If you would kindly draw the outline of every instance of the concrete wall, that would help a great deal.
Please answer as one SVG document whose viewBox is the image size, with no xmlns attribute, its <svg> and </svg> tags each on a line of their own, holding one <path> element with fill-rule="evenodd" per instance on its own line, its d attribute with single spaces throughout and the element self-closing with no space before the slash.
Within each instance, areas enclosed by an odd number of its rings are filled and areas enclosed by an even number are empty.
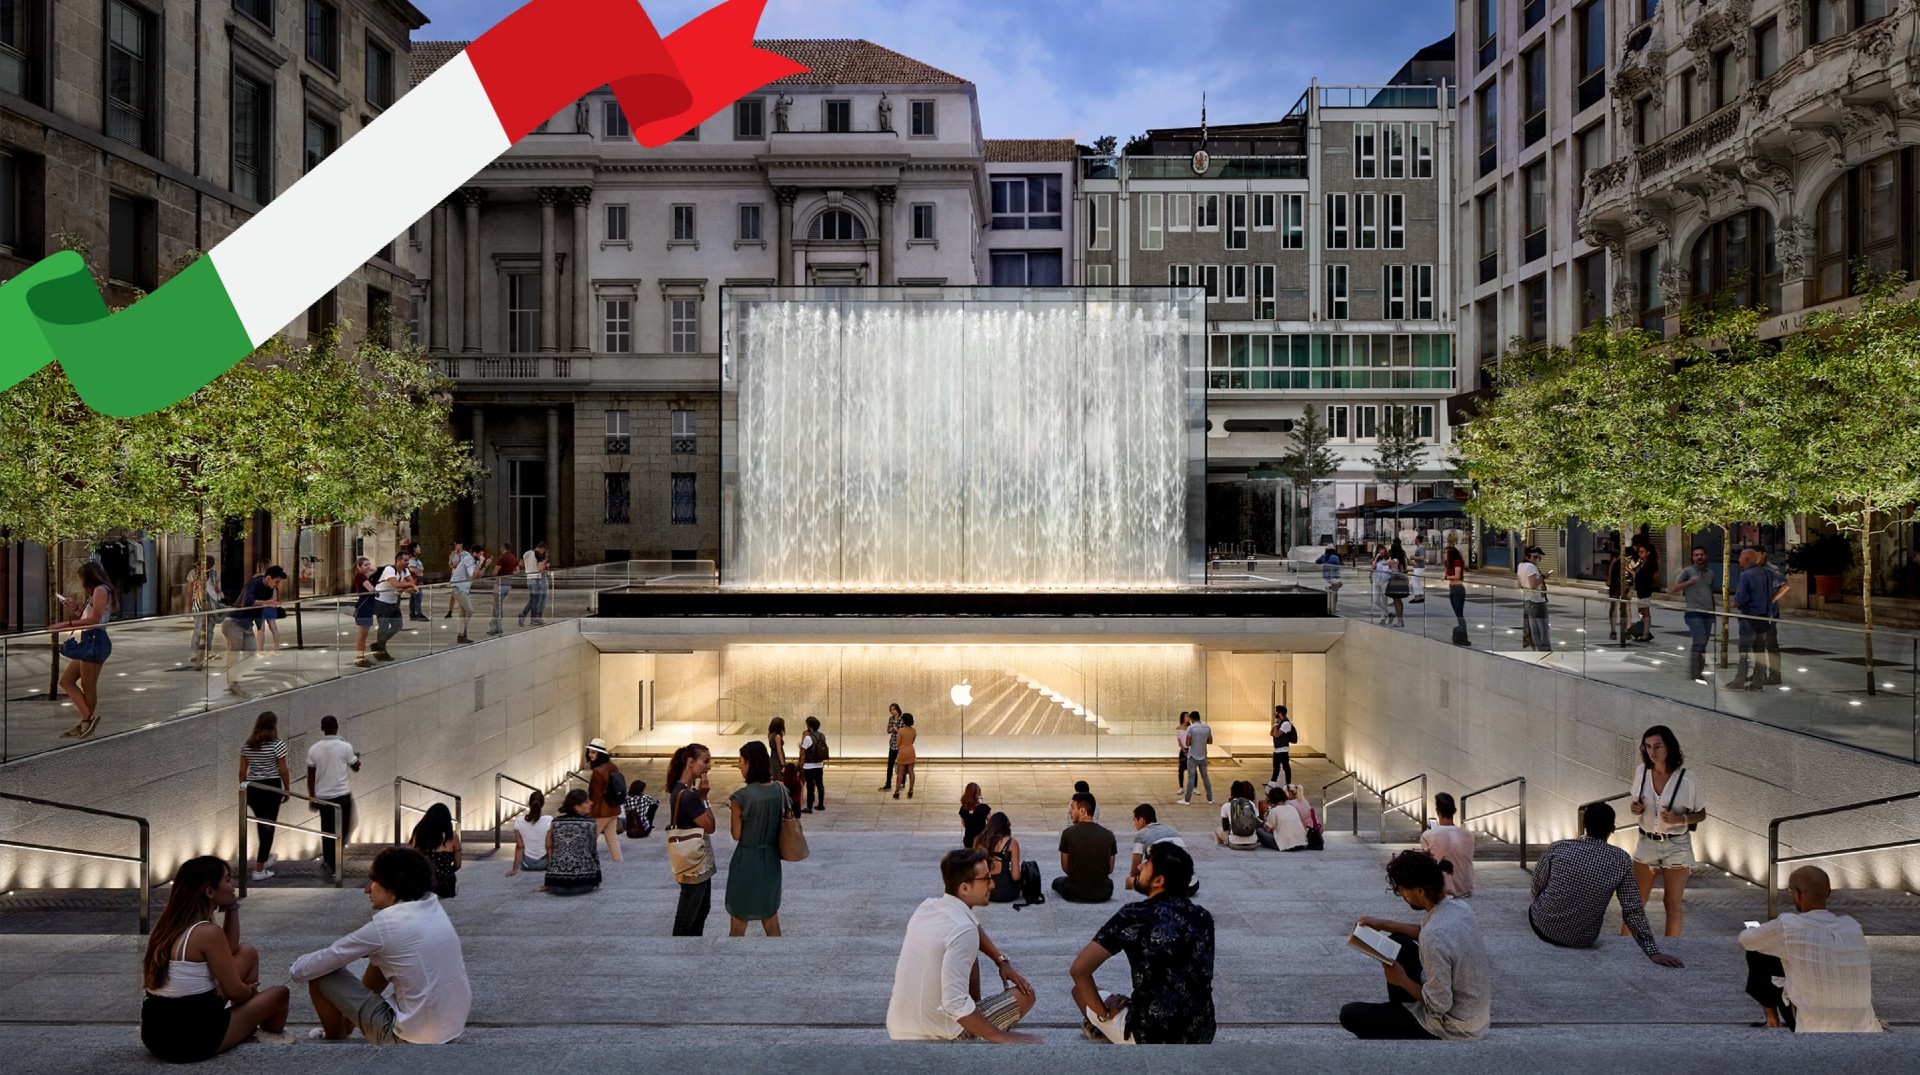
<svg viewBox="0 0 1920 1075">
<path fill-rule="evenodd" d="M 167 879 L 184 859 L 210 853 L 233 858 L 237 853 L 237 780 L 240 748 L 260 710 L 278 712 L 297 791 L 304 790 L 305 746 L 319 738 L 318 721 L 329 712 L 340 716 L 342 735 L 360 751 L 364 768 L 353 778 L 359 842 L 380 842 L 392 838 L 394 778 L 404 776 L 461 794 L 467 830 L 486 829 L 493 821 L 494 773 L 499 770 L 546 788 L 579 760 L 581 745 L 598 732 L 599 654 L 579 636 L 577 622 L 567 622 L 421 660 L 397 663 L 290 693 L 17 761 L 0 769 L 0 790 L 144 816 L 152 823 L 155 884 Z M 0 800 L 0 829 L 10 839 L 129 854 L 136 848 L 133 825 Z M 131 865 L 0 848 L 0 888 L 132 885 L 136 872 Z M 319 839 L 282 831 L 274 849 L 285 860 L 317 855 Z M 298 798 L 282 807 L 281 821 L 317 827 L 314 814 Z M 404 802 L 422 807 L 440 797 L 409 787 Z M 407 813 L 403 824 L 409 830 L 419 814 Z"/>
<path fill-rule="evenodd" d="M 1329 652 L 1327 754 L 1378 788 L 1426 771 L 1430 791 L 1464 792 L 1521 774 L 1528 779 L 1529 837 L 1536 845 L 1575 834 L 1576 804 L 1627 791 L 1644 729 L 1657 723 L 1672 727 L 1683 748 L 1686 766 L 1699 777 L 1710 815 L 1694 835 L 1695 850 L 1704 861 L 1753 880 L 1766 869 L 1768 821 L 1775 817 L 1920 789 L 1920 766 L 1564 674 L 1537 666 L 1349 620 L 1344 638 Z M 1782 831 L 1783 854 L 1827 850 L 1920 837 L 1920 810 L 1910 801 L 1837 817 L 1789 824 Z M 1819 862 L 1840 884 L 1920 889 L 1920 849 L 1912 848 Z M 1494 820 L 1494 831 L 1512 839 L 1516 818 L 1510 813 Z M 1511 788 L 1488 795 L 1487 811 L 1514 802 Z"/>
</svg>

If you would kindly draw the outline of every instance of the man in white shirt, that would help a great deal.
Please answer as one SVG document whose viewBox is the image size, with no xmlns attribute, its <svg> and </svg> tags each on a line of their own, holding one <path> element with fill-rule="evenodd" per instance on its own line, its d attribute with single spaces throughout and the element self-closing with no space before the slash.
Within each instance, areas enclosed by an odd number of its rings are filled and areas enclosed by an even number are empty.
<svg viewBox="0 0 1920 1075">
<path fill-rule="evenodd" d="M 402 628 L 400 598 L 403 593 L 417 593 L 417 584 L 408 567 L 411 557 L 403 549 L 395 555 L 392 563 L 382 569 L 374 588 L 374 609 L 379 628 L 371 649 L 378 661 L 391 661 L 396 659 L 387 651 L 387 643 Z"/>
<path fill-rule="evenodd" d="M 521 568 L 528 581 L 529 597 L 518 617 L 518 624 L 525 627 L 530 617 L 534 626 L 542 626 L 549 586 L 547 545 L 543 540 L 524 552 L 521 561 Z"/>
<path fill-rule="evenodd" d="M 1523 592 L 1523 647 L 1551 652 L 1552 648 L 1548 616 L 1547 573 L 1539 565 L 1545 550 L 1537 546 L 1529 546 L 1524 551 L 1524 558 L 1517 570 L 1518 583 Z"/>
<path fill-rule="evenodd" d="M 357 1026 L 369 1044 L 444 1044 L 462 1034 L 473 1000 L 459 939 L 433 891 L 433 868 L 423 855 L 409 847 L 390 847 L 374 858 L 365 890 L 375 913 L 369 923 L 324 949 L 299 957 L 289 970 L 292 983 L 307 983 L 321 1026 L 312 1036 L 332 1040 L 346 1039 Z M 356 980 L 346 967 L 362 957 L 369 961 L 364 977 Z M 394 989 L 390 1000 L 384 994 L 390 984 Z"/>
<path fill-rule="evenodd" d="M 1789 877 L 1789 894 L 1797 910 L 1743 931 L 1737 941 L 1747 950 L 1748 978 L 1746 992 L 1762 1006 L 1767 1027 L 1785 1026 L 1797 1032 L 1880 1032 L 1883 1028 L 1872 1006 L 1870 957 L 1861 927 L 1853 918 L 1829 912 L 1825 907 L 1831 891 L 1828 875 L 1818 867 L 1802 866 Z"/>
<path fill-rule="evenodd" d="M 469 643 L 468 631 L 472 614 L 470 590 L 477 561 L 473 554 L 466 551 L 463 543 L 457 543 L 454 548 L 450 581 L 450 609 L 458 612 L 461 621 L 455 643 Z M 484 546 L 476 544 L 474 549 L 484 553 Z"/>
<path fill-rule="evenodd" d="M 987 854 L 975 848 L 948 852 L 941 864 L 945 895 L 924 900 L 910 919 L 898 962 L 886 1021 L 889 1037 L 895 1040 L 981 1040 L 999 1043 L 1037 1043 L 1035 1037 L 1010 1031 L 1033 1007 L 1036 997 L 1030 984 L 980 926 L 973 910 L 988 904 L 992 889 Z M 1006 990 L 982 1000 L 977 959 L 982 952 L 994 961 Z"/>
<path fill-rule="evenodd" d="M 360 759 L 352 745 L 338 735 L 338 719 L 329 713 L 321 721 L 322 738 L 309 746 L 307 756 L 307 791 L 310 798 L 310 808 L 319 812 L 322 832 L 328 835 L 322 840 L 322 857 L 329 875 L 335 871 L 336 840 L 332 836 L 337 833 L 341 841 L 349 840 L 352 828 L 353 806 L 348 774 L 360 770 Z"/>
</svg>

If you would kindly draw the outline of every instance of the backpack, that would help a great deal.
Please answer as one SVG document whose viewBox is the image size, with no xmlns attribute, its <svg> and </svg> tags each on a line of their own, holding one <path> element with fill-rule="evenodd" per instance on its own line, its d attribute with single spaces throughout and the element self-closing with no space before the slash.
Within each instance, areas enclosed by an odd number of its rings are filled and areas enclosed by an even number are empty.
<svg viewBox="0 0 1920 1075">
<path fill-rule="evenodd" d="M 650 835 L 654 826 L 654 818 L 659 804 L 657 800 L 643 792 L 629 797 L 624 804 L 623 811 L 626 835 L 630 838 L 644 838 Z"/>
<path fill-rule="evenodd" d="M 603 799 L 607 806 L 624 807 L 627 797 L 627 781 L 623 773 L 616 767 L 612 767 L 608 777 L 607 785 L 603 794 Z"/>
<path fill-rule="evenodd" d="M 1236 797 L 1229 803 L 1229 831 L 1236 837 L 1253 837 L 1258 827 L 1257 811 L 1251 800 Z"/>
<path fill-rule="evenodd" d="M 809 730 L 808 734 L 812 742 L 812 746 L 803 751 L 803 761 L 810 763 L 817 763 L 827 761 L 830 755 L 828 745 L 822 732 Z"/>
<path fill-rule="evenodd" d="M 1022 901 L 1026 904 L 1044 904 L 1046 900 L 1039 865 L 1031 859 L 1022 861 L 1019 881 Z"/>
<path fill-rule="evenodd" d="M 1297 726 L 1288 721 L 1288 725 L 1284 733 L 1284 741 L 1289 745 L 1297 744 L 1299 741 Z"/>
</svg>

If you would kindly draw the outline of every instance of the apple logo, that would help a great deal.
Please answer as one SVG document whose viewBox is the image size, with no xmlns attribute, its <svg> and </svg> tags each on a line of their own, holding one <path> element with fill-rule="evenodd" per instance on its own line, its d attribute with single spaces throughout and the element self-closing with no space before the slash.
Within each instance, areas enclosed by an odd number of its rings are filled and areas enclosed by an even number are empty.
<svg viewBox="0 0 1920 1075">
<path fill-rule="evenodd" d="M 967 679 L 963 678 L 962 682 L 952 687 L 950 693 L 953 704 L 963 707 L 970 705 L 972 701 L 972 689 Z"/>
</svg>

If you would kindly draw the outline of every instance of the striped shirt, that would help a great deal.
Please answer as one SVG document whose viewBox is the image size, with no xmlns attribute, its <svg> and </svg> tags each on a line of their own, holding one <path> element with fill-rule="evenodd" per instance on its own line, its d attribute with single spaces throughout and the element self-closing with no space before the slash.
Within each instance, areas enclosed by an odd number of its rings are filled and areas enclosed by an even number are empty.
<svg viewBox="0 0 1920 1075">
<path fill-rule="evenodd" d="M 284 741 L 275 739 L 258 746 L 243 746 L 242 755 L 247 764 L 247 781 L 280 780 L 279 761 L 288 757 L 288 749 Z"/>
<path fill-rule="evenodd" d="M 1601 932 L 1610 895 L 1618 899 L 1624 919 L 1638 945 L 1650 956 L 1661 953 L 1650 928 L 1633 871 L 1633 860 L 1628 853 L 1602 840 L 1580 837 L 1554 842 L 1541 856 L 1533 873 L 1529 918 L 1537 932 L 1553 942 L 1568 947 L 1592 947 Z"/>
</svg>

